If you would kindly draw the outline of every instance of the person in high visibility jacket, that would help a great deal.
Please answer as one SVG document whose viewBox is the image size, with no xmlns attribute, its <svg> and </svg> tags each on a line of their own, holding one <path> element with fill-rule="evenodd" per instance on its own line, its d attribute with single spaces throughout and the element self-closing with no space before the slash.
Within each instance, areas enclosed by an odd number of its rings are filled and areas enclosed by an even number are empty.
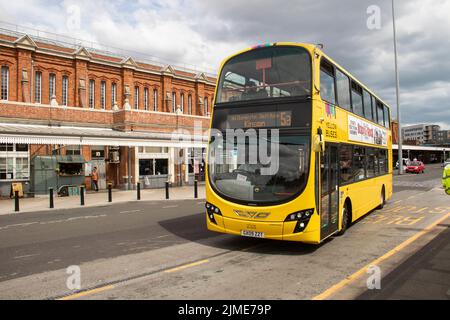
<svg viewBox="0 0 450 320">
<path fill-rule="evenodd" d="M 442 180 L 443 186 L 445 191 L 449 196 L 450 194 L 450 164 L 444 168 Z"/>
</svg>

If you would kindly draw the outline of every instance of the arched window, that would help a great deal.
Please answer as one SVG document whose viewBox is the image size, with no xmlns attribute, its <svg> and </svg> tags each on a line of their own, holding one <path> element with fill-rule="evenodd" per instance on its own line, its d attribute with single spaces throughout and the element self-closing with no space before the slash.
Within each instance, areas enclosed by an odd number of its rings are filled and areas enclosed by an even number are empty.
<svg viewBox="0 0 450 320">
<path fill-rule="evenodd" d="M 68 104 L 68 76 L 63 76 L 62 79 L 62 104 L 63 106 L 67 106 Z"/>
<path fill-rule="evenodd" d="M 158 93 L 157 89 L 154 89 L 153 92 L 153 110 L 156 111 L 157 111 L 158 107 Z"/>
<path fill-rule="evenodd" d="M 172 94 L 172 110 L 175 114 L 176 110 L 176 94 L 174 91 Z"/>
<path fill-rule="evenodd" d="M 137 111 L 139 108 L 139 87 L 137 86 L 135 87 L 134 102 L 134 107 Z"/>
<path fill-rule="evenodd" d="M 52 98 L 55 94 L 56 96 L 56 75 L 52 73 L 50 74 L 49 75 L 49 100 L 50 102 Z"/>
<path fill-rule="evenodd" d="M 204 99 L 204 115 L 206 116 L 208 113 L 208 99 L 206 96 Z"/>
<path fill-rule="evenodd" d="M 8 100 L 9 92 L 9 67 L 7 66 L 2 66 L 1 69 L 1 81 L 0 96 L 0 100 Z"/>
<path fill-rule="evenodd" d="M 188 114 L 190 114 L 191 116 L 192 112 L 192 96 L 190 95 L 188 95 Z"/>
<path fill-rule="evenodd" d="M 89 82 L 89 108 L 94 109 L 95 99 L 95 80 L 91 79 Z"/>
<path fill-rule="evenodd" d="M 117 87 L 116 83 L 112 83 L 111 88 L 111 103 L 113 107 L 116 103 L 117 99 L 116 100 L 117 94 Z"/>
<path fill-rule="evenodd" d="M 181 93 L 180 98 L 180 104 L 181 112 L 184 112 L 184 93 Z"/>
<path fill-rule="evenodd" d="M 35 99 L 35 103 L 41 103 L 41 91 L 42 85 L 41 87 L 42 78 L 42 74 L 40 71 L 36 71 L 35 76 L 35 83 L 34 87 L 35 91 L 34 93 Z"/>
<path fill-rule="evenodd" d="M 106 109 L 106 83 L 107 82 L 103 81 L 101 83 L 101 107 L 102 109 Z"/>
<path fill-rule="evenodd" d="M 144 88 L 144 110 L 148 110 L 148 88 Z"/>
</svg>

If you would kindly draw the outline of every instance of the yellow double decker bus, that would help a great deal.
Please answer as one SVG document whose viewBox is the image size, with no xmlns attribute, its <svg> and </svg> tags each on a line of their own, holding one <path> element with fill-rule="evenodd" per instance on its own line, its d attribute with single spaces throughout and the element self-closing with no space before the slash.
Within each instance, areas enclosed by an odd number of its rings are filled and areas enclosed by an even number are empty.
<svg viewBox="0 0 450 320">
<path fill-rule="evenodd" d="M 317 46 L 308 44 L 286 43 L 272 43 L 252 47 L 225 59 L 220 68 L 212 114 L 207 166 L 206 191 L 206 222 L 209 230 L 243 236 L 295 241 L 317 244 L 335 234 L 343 234 L 350 224 L 376 208 L 381 208 L 392 195 L 392 147 L 389 107 L 370 90 L 330 58 Z"/>
</svg>

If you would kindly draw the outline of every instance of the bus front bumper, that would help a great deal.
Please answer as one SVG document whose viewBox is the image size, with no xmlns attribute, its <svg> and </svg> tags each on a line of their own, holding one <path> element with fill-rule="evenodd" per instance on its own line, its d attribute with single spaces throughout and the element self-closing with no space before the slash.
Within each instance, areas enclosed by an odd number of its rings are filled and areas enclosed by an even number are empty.
<svg viewBox="0 0 450 320">
<path fill-rule="evenodd" d="M 307 227 L 303 232 L 293 233 L 296 223 L 295 221 L 287 222 L 262 222 L 251 220 L 236 219 L 220 216 L 222 215 L 214 215 L 214 219 L 215 223 L 211 221 L 206 213 L 206 220 L 208 229 L 212 231 L 243 236 L 247 236 L 253 233 L 259 238 L 263 238 L 277 240 L 297 241 L 302 242 L 316 244 L 320 243 L 320 239 L 317 238 L 318 232 L 315 232 Z"/>
</svg>

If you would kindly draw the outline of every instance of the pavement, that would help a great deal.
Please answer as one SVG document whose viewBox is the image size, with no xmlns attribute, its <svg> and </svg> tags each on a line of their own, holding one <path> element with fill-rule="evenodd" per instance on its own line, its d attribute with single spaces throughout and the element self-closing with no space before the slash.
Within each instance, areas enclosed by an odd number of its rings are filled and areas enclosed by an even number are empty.
<svg viewBox="0 0 450 320">
<path fill-rule="evenodd" d="M 112 189 L 112 203 L 108 203 L 108 195 L 106 189 L 99 192 L 87 192 L 85 195 L 85 206 L 88 207 L 111 205 L 122 202 L 137 201 L 137 190 L 129 190 L 125 191 Z M 49 209 L 49 195 L 42 195 L 42 196 L 31 198 L 19 198 L 19 213 L 45 211 Z M 61 209 L 71 209 L 80 207 L 80 196 L 76 196 L 62 197 L 54 196 L 54 210 Z M 194 186 L 185 186 L 183 187 L 173 187 L 169 188 L 169 200 L 194 199 Z M 165 199 L 165 188 L 161 189 L 141 189 L 141 201 L 155 201 Z M 2 199 L 0 202 L 0 215 L 16 213 L 14 199 Z M 198 198 L 205 198 L 205 189 L 204 184 L 198 184 Z"/>
<path fill-rule="evenodd" d="M 0 299 L 252 299 L 394 299 L 398 297 L 410 299 L 424 298 L 449 299 L 444 293 L 448 277 L 448 233 L 442 233 L 447 229 L 450 212 L 449 198 L 440 187 L 441 167 L 431 168 L 425 174 L 395 176 L 394 181 L 394 196 L 382 210 L 375 210 L 351 226 L 344 236 L 331 238 L 320 246 L 240 237 L 210 232 L 206 229 L 204 203 L 201 199 L 115 202 L 111 205 L 102 204 L 94 207 L 78 207 L 67 209 L 4 215 L 0 217 Z M 381 268 L 381 288 L 368 292 L 368 268 L 371 264 Z M 80 289 L 69 286 L 73 266 L 79 268 L 81 284 Z M 401 291 L 397 291 L 398 283 L 406 284 Z M 414 286 L 420 280 L 424 287 Z M 438 278 L 444 279 L 435 287 Z"/>
</svg>

